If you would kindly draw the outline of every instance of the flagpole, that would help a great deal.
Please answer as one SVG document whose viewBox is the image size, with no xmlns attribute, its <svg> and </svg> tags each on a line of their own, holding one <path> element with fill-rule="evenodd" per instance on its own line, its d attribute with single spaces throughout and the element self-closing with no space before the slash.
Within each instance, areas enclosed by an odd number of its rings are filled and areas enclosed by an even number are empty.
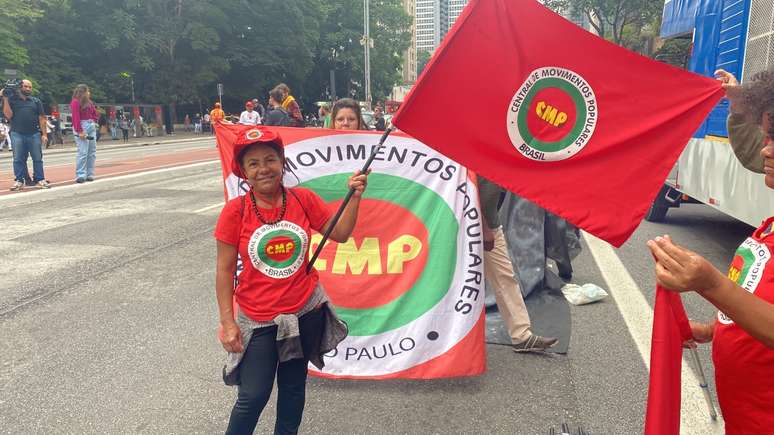
<svg viewBox="0 0 774 435">
<path fill-rule="evenodd" d="M 306 272 L 309 273 L 320 254 L 333 229 L 336 225 L 352 197 L 355 191 L 355 188 L 350 188 L 342 203 L 336 213 L 331 220 L 326 231 L 316 249 L 306 268 Z M 375 158 L 379 150 L 380 150 L 384 147 L 384 143 L 389 135 L 394 130 L 394 126 L 390 126 L 383 133 L 377 146 L 373 148 L 369 157 L 360 171 L 361 174 L 365 174 Z"/>
<path fill-rule="evenodd" d="M 699 375 L 700 386 L 701 388 L 707 404 L 711 419 L 714 421 L 717 420 L 717 414 L 715 409 L 713 403 L 708 387 L 707 381 L 699 357 L 698 352 L 695 347 L 691 347 L 690 350 Z"/>
</svg>

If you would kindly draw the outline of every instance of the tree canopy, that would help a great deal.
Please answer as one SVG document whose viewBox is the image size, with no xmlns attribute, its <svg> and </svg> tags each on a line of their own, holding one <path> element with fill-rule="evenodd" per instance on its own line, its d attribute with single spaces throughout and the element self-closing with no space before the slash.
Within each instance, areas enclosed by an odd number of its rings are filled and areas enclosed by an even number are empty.
<svg viewBox="0 0 774 435">
<path fill-rule="evenodd" d="M 209 104 L 217 97 L 216 83 L 224 83 L 224 104 L 240 105 L 245 99 L 257 97 L 265 102 L 268 89 L 281 82 L 287 83 L 300 101 L 307 104 L 330 97 L 329 70 L 335 70 L 337 94 L 364 98 L 363 14 L 363 0 L 72 0 L 0 0 L 0 68 L 18 69 L 24 77 L 32 79 L 39 94 L 47 104 L 68 102 L 73 88 L 77 83 L 86 83 L 92 90 L 93 99 L 100 102 L 131 103 L 132 89 L 137 103 L 190 104 Z M 400 80 L 401 54 L 410 44 L 410 18 L 398 0 L 371 0 L 371 77 L 374 98 L 383 99 Z"/>
</svg>

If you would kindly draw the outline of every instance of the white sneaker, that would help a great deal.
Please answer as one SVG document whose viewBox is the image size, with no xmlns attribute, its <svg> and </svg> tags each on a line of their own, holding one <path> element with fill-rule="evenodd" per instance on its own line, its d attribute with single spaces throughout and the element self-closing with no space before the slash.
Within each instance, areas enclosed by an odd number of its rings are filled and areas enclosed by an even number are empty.
<svg viewBox="0 0 774 435">
<path fill-rule="evenodd" d="M 48 189 L 51 187 L 49 182 L 46 180 L 40 180 L 36 185 L 37 188 L 42 189 Z"/>
<path fill-rule="evenodd" d="M 23 189 L 24 185 L 24 183 L 19 181 L 15 181 L 13 185 L 11 186 L 10 191 L 18 191 Z"/>
</svg>

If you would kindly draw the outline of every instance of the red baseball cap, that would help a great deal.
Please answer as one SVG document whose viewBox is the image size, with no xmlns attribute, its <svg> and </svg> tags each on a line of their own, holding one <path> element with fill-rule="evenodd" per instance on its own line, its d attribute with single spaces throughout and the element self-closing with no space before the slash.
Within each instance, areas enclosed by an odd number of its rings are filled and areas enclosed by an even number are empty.
<svg viewBox="0 0 774 435">
<path fill-rule="evenodd" d="M 254 107 L 254 105 L 252 101 L 247 101 L 245 104 L 246 107 Z"/>
<path fill-rule="evenodd" d="M 284 146 L 280 135 L 276 132 L 263 126 L 244 126 L 246 127 L 238 131 L 236 139 L 233 144 L 233 157 L 231 171 L 240 178 L 245 178 L 241 166 L 239 159 L 239 154 L 249 146 L 258 143 L 265 143 L 273 148 L 277 151 L 281 158 L 284 158 Z"/>
</svg>

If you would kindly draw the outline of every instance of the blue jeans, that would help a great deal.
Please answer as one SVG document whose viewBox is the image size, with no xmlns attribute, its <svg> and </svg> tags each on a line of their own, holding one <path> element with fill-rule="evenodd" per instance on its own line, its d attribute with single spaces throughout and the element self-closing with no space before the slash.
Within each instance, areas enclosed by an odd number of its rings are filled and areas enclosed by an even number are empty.
<svg viewBox="0 0 774 435">
<path fill-rule="evenodd" d="M 21 182 L 25 182 L 25 178 L 28 174 L 27 163 L 28 156 L 31 156 L 33 163 L 33 180 L 35 183 L 45 179 L 44 174 L 43 166 L 41 137 L 40 133 L 25 134 L 11 131 L 10 135 L 13 148 L 13 167 L 15 180 Z"/>
<path fill-rule="evenodd" d="M 83 139 L 75 132 L 74 137 L 77 147 L 76 160 L 76 178 L 82 178 L 93 177 L 95 172 L 96 150 L 96 138 L 97 124 L 91 120 L 85 120 L 81 122 L 82 131 L 92 139 Z"/>
</svg>

